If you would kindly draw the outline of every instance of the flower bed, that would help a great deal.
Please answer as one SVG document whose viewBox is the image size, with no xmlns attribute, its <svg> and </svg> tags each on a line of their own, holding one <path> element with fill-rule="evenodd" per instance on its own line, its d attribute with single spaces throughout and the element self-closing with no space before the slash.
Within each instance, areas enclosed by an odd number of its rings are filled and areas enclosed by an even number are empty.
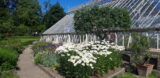
<svg viewBox="0 0 160 78">
<path fill-rule="evenodd" d="M 88 78 L 92 76 L 102 75 L 107 73 L 108 71 L 120 66 L 121 64 L 121 56 L 120 51 L 124 49 L 124 47 L 118 46 L 113 43 L 111 43 L 103 41 L 97 41 L 95 42 L 86 43 L 78 44 L 68 43 L 61 45 L 63 44 L 57 44 L 43 43 L 39 43 L 34 45 L 33 48 L 36 53 L 35 54 L 35 62 L 38 64 L 40 64 L 47 67 L 58 70 L 58 72 L 67 78 Z"/>
<path fill-rule="evenodd" d="M 35 43 L 32 48 L 34 52 L 34 57 L 35 55 L 34 60 L 36 64 L 40 64 L 46 67 L 48 67 L 52 69 L 54 69 L 59 66 L 59 61 L 58 63 L 59 57 L 58 55 L 54 53 L 57 47 L 58 47 L 63 44 L 54 44 L 43 42 L 37 42 L 39 43 Z"/>
<path fill-rule="evenodd" d="M 63 44 L 54 44 L 43 42 L 39 42 L 34 44 L 32 50 L 33 48 L 35 56 L 38 52 L 45 52 L 54 53 L 57 47 L 61 46 Z"/>
<path fill-rule="evenodd" d="M 110 70 L 116 68 L 114 67 L 119 67 L 121 64 L 121 56 L 119 52 L 124 49 L 123 47 L 115 45 L 112 43 L 107 42 L 103 41 L 102 42 L 96 41 L 97 42 L 92 42 L 85 44 L 74 44 L 70 43 L 68 44 L 64 44 L 64 45 L 59 47 L 56 49 L 56 53 L 60 55 L 60 66 L 58 67 L 58 71 L 67 78 L 88 78 L 93 75 L 102 75 L 106 73 Z"/>
</svg>

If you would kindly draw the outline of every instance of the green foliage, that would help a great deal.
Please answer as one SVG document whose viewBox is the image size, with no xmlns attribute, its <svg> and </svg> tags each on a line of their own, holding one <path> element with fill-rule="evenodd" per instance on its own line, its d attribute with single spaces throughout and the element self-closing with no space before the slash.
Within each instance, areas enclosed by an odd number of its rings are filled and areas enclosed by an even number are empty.
<svg viewBox="0 0 160 78">
<path fill-rule="evenodd" d="M 28 34 L 32 34 L 34 32 L 41 32 L 43 30 L 44 26 L 42 22 L 42 16 L 41 7 L 37 0 L 18 0 L 17 4 L 16 2 L 16 7 L 14 19 L 15 20 L 14 24 L 17 26 L 20 26 L 16 29 L 18 30 L 21 29 L 22 29 L 22 31 L 20 30 L 19 34 L 18 34 L 16 35 L 26 35 L 27 33 L 28 32 Z M 26 30 L 27 32 L 25 32 Z"/>
<path fill-rule="evenodd" d="M 108 73 L 106 72 L 115 68 L 115 67 L 119 67 L 121 64 L 121 57 L 120 53 L 116 50 L 113 50 L 112 48 L 112 52 L 114 52 L 110 55 L 106 57 L 103 55 L 93 55 L 97 57 L 97 61 L 94 65 L 94 67 L 93 65 L 94 69 L 89 68 L 91 67 L 79 65 L 75 66 L 70 62 L 68 60 L 69 57 L 67 56 L 61 56 L 60 59 L 60 67 L 58 69 L 59 72 L 67 78 L 89 78 L 94 73 L 102 75 L 106 73 Z M 67 54 L 74 55 L 75 55 L 75 53 L 71 51 Z"/>
<path fill-rule="evenodd" d="M 34 52 L 34 56 L 35 55 L 40 52 L 43 51 L 47 50 L 45 49 L 40 47 L 43 47 L 44 45 L 44 47 L 48 45 L 48 43 L 46 42 L 38 42 L 34 44 L 33 43 L 32 48 Z"/>
<path fill-rule="evenodd" d="M 13 21 L 11 17 L 11 14 L 10 16 L 7 12 L 6 14 L 8 14 L 8 15 L 0 17 L 0 39 L 4 39 L 4 38 L 12 35 L 12 33 L 14 33 Z M 8 11 L 8 10 L 7 9 L 7 11 Z M 0 14 L 1 14 L 1 13 L 0 12 Z M 7 18 L 9 19 L 6 19 Z"/>
<path fill-rule="evenodd" d="M 14 72 L 10 71 L 5 71 L 1 72 L 0 70 L 0 78 L 19 78 Z"/>
<path fill-rule="evenodd" d="M 159 76 L 156 76 L 158 75 L 153 72 L 147 77 L 140 77 L 135 75 L 131 73 L 127 73 L 127 72 L 123 74 L 115 77 L 113 78 L 159 78 Z"/>
<path fill-rule="evenodd" d="M 130 28 L 131 24 L 131 18 L 127 9 L 125 8 L 114 8 L 111 12 L 111 17 L 115 23 L 114 22 L 114 27 L 123 28 L 125 29 Z"/>
<path fill-rule="evenodd" d="M 16 51 L 13 50 L 8 48 L 0 48 L 0 60 L 1 58 L 0 63 L 0 69 L 3 70 L 14 69 L 12 68 L 16 67 L 18 58 L 18 53 L 17 55 Z"/>
<path fill-rule="evenodd" d="M 0 43 L 0 47 L 5 47 L 10 48 L 15 50 L 19 53 L 21 53 L 23 49 L 24 48 L 33 42 L 33 41 L 38 40 L 38 38 L 32 37 L 13 37 L 9 38 L 5 40 L 1 40 Z"/>
<path fill-rule="evenodd" d="M 48 44 L 47 42 L 38 42 L 34 44 L 33 45 L 33 49 L 35 47 L 44 46 Z"/>
<path fill-rule="evenodd" d="M 59 73 L 65 76 L 65 78 L 89 78 L 89 76 L 91 76 L 93 70 L 90 68 L 91 67 L 79 65 L 75 66 L 70 62 L 68 60 L 69 57 L 65 56 L 66 57 L 60 57 L 60 65 L 58 69 Z M 68 53 L 73 55 L 74 53 L 75 52 L 70 51 L 72 52 L 70 52 Z"/>
<path fill-rule="evenodd" d="M 150 43 L 149 45 L 148 38 L 145 36 L 137 33 L 133 33 L 133 38 L 132 36 L 133 40 L 131 46 L 131 50 L 137 54 L 141 53 L 139 54 L 141 54 L 150 48 Z"/>
<path fill-rule="evenodd" d="M 45 27 L 43 24 L 42 20 L 43 16 L 41 11 L 41 7 L 37 0 L 1 0 L 0 5 L 0 11 L 1 9 L 0 14 L 0 39 L 4 39 L 6 37 L 16 35 L 22 36 L 27 35 L 32 35 L 34 31 L 35 32 L 40 32 L 44 31 Z"/>
<path fill-rule="evenodd" d="M 11 37 L 13 38 L 8 38 L 5 40 L 1 40 L 0 43 L 0 70 L 7 70 L 15 68 L 17 63 L 19 53 L 21 53 L 24 47 L 28 45 L 29 44 L 31 44 L 34 40 L 38 40 L 38 38 L 30 37 Z"/>
<path fill-rule="evenodd" d="M 41 11 L 41 7 L 38 2 L 39 1 L 33 0 L 18 0 L 18 2 L 16 4 L 15 19 L 14 17 L 15 21 L 16 26 L 17 25 L 24 24 L 26 26 L 35 26 L 40 24 L 40 17 L 42 12 Z"/>
<path fill-rule="evenodd" d="M 102 39 L 104 38 L 104 34 L 103 29 L 109 29 L 118 28 L 122 28 L 127 29 L 125 28 L 130 28 L 131 23 L 131 19 L 129 15 L 129 13 L 126 9 L 122 8 L 117 8 L 101 7 L 101 8 L 97 6 L 96 6 L 92 8 L 87 9 L 89 8 L 84 8 L 76 12 L 74 18 L 75 21 L 74 26 L 76 27 L 74 27 L 77 33 L 81 34 L 90 33 L 94 33 Z"/>
<path fill-rule="evenodd" d="M 51 67 L 55 66 L 55 67 L 59 66 L 59 62 L 58 64 L 59 59 L 58 55 L 54 54 L 51 54 L 47 53 L 43 55 L 42 64 L 43 65 L 49 67 L 53 66 Z"/>
<path fill-rule="evenodd" d="M 15 34 L 20 36 L 27 35 L 31 32 L 30 31 L 29 27 L 26 26 L 22 24 L 17 27 L 16 28 L 16 33 Z"/>
<path fill-rule="evenodd" d="M 153 72 L 147 77 L 150 78 L 159 78 L 159 76 L 156 76 L 158 75 L 154 72 Z"/>
<path fill-rule="evenodd" d="M 24 36 L 33 35 L 34 32 L 42 33 L 45 29 L 51 26 L 59 20 L 65 15 L 63 8 L 58 4 L 54 5 L 44 14 L 42 14 L 41 6 L 40 5 L 38 1 L 39 0 L 0 0 L 0 39 L 4 39 L 4 38 L 17 35 L 20 36 Z"/>
<path fill-rule="evenodd" d="M 152 55 L 148 52 L 146 51 L 149 50 L 150 46 L 149 41 L 148 43 L 148 38 L 145 36 L 140 34 L 134 33 L 133 40 L 131 47 L 131 51 L 135 52 L 134 53 L 133 55 L 134 59 L 134 62 L 138 64 L 142 64 L 142 65 L 148 62 L 151 56 Z"/>
<path fill-rule="evenodd" d="M 0 0 L 0 8 L 3 7 L 4 8 L 5 6 L 5 8 L 10 6 L 10 8 L 13 8 L 15 4 L 16 0 Z"/>
<path fill-rule="evenodd" d="M 133 75 L 134 74 L 129 73 L 125 73 L 119 76 L 113 78 L 138 78 Z"/>
<path fill-rule="evenodd" d="M 45 31 L 46 29 L 45 25 L 44 24 L 40 24 L 42 25 L 33 26 L 29 29 L 31 30 L 32 28 L 32 31 L 41 32 L 41 33 Z"/>
<path fill-rule="evenodd" d="M 67 78 L 90 78 L 88 77 L 98 75 L 102 75 L 115 68 L 121 66 L 121 55 L 119 50 L 117 49 L 118 50 L 113 49 L 113 47 L 111 49 L 111 46 L 113 46 L 108 43 L 97 41 L 98 42 L 94 42 L 87 44 L 88 45 L 82 44 L 76 45 L 72 44 L 59 47 L 57 53 L 59 54 L 60 58 L 60 67 L 58 69 L 59 72 Z M 67 48 L 67 46 L 70 47 L 72 48 L 68 48 Z M 78 47 L 77 48 L 73 48 L 74 47 Z M 82 46 L 80 47 L 77 46 Z M 108 47 L 109 45 L 110 47 Z M 83 46 L 84 45 L 86 46 Z M 105 53 L 102 53 L 103 52 Z"/>
<path fill-rule="evenodd" d="M 21 53 L 22 45 L 22 43 L 18 40 L 14 39 L 12 40 L 7 40 L 6 43 L 6 47 L 11 48 L 19 52 L 20 53 Z"/>
<path fill-rule="evenodd" d="M 14 68 L 16 67 L 7 62 L 4 63 L 2 63 L 0 67 L 1 70 L 9 70 Z"/>
<path fill-rule="evenodd" d="M 119 52 L 119 51 L 113 49 L 110 51 L 114 52 L 112 54 L 106 57 L 103 55 L 104 56 L 99 55 L 97 56 L 96 54 L 97 59 L 98 57 L 97 62 L 94 66 L 94 68 L 95 66 L 94 71 L 97 71 L 95 72 L 101 75 L 105 74 L 106 73 L 110 70 L 114 69 L 115 67 L 119 67 L 121 64 L 121 56 Z"/>
<path fill-rule="evenodd" d="M 147 62 L 151 55 L 150 54 L 149 55 L 147 51 L 150 47 L 150 43 L 149 45 L 148 38 L 145 36 L 137 33 L 133 33 L 133 38 L 131 46 L 131 51 L 134 52 L 132 55 L 134 58 L 135 63 L 141 64 L 145 64 L 143 63 Z M 144 58 L 146 58 L 148 59 L 144 61 Z M 140 56 L 140 55 L 144 55 L 145 56 Z"/>
<path fill-rule="evenodd" d="M 63 17 L 65 16 L 65 14 L 64 9 L 59 5 L 61 4 L 57 3 L 56 4 L 51 6 L 50 8 L 46 13 L 43 20 L 45 25 L 46 25 L 46 28 L 49 28 L 50 27 L 58 21 Z"/>
<path fill-rule="evenodd" d="M 42 63 L 42 59 L 43 53 L 40 52 L 36 54 L 34 60 L 36 64 L 41 64 Z"/>
<path fill-rule="evenodd" d="M 47 67 L 51 67 L 52 69 L 56 69 L 59 65 L 59 56 L 55 54 L 50 54 L 46 52 L 45 53 L 43 52 L 38 52 L 35 56 L 34 60 L 36 64 L 41 64 Z"/>
</svg>

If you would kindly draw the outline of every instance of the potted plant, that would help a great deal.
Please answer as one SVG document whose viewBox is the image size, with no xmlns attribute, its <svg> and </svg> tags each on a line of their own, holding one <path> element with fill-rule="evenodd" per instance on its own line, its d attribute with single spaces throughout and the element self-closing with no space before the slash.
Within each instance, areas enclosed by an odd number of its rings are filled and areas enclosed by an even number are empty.
<svg viewBox="0 0 160 78">
<path fill-rule="evenodd" d="M 136 65 L 138 72 L 139 75 L 142 76 L 149 76 L 147 75 L 151 73 L 153 69 L 153 65 L 148 63 L 149 59 L 150 59 L 151 55 L 148 51 L 150 46 L 148 42 L 148 38 L 146 36 L 136 33 L 135 34 L 134 32 L 133 37 L 131 48 L 132 53 L 133 51 L 132 57 L 133 55 L 133 61 Z"/>
</svg>

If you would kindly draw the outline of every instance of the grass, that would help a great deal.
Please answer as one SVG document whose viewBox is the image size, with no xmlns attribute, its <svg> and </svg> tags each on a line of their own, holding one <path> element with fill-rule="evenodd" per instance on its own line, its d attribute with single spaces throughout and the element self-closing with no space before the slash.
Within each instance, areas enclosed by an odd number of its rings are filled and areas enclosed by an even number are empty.
<svg viewBox="0 0 160 78">
<path fill-rule="evenodd" d="M 129 73 L 125 73 L 119 76 L 113 78 L 138 78 L 133 75 L 134 74 Z"/>
<path fill-rule="evenodd" d="M 150 74 L 148 78 L 160 78 L 160 77 L 158 77 L 153 71 L 152 74 Z"/>
<path fill-rule="evenodd" d="M 12 71 L 4 71 L 2 72 L 1 70 L 0 74 L 0 78 L 20 78 Z"/>
<path fill-rule="evenodd" d="M 145 78 L 147 77 L 143 77 L 137 76 L 131 73 L 127 73 L 127 72 L 119 76 L 113 77 L 116 78 Z M 160 77 L 159 77 L 153 72 L 146 78 L 160 78 Z"/>
<path fill-rule="evenodd" d="M 15 46 L 19 47 L 24 48 L 30 44 L 34 41 L 39 40 L 39 37 L 23 36 L 22 37 L 20 36 L 16 37 L 11 37 L 4 40 L 0 40 L 0 45 L 1 47 L 5 45 L 8 46 L 15 47 Z"/>
<path fill-rule="evenodd" d="M 48 43 L 44 42 L 40 42 L 36 43 L 32 46 L 35 47 L 36 47 L 48 45 Z"/>
<path fill-rule="evenodd" d="M 18 55 L 15 50 L 14 50 L 7 48 L 0 48 L 0 69 L 3 70 L 7 70 L 15 68 L 17 64 L 18 56 Z"/>
<path fill-rule="evenodd" d="M 124 74 L 114 77 L 115 78 L 160 78 L 160 77 L 157 76 L 154 71 L 147 77 L 141 77 L 131 73 L 125 72 Z"/>
<path fill-rule="evenodd" d="M 15 69 L 17 62 L 16 58 L 17 60 L 18 58 L 19 54 L 22 53 L 23 49 L 25 48 L 34 41 L 39 40 L 39 37 L 35 37 L 25 36 L 22 37 L 20 36 L 16 37 L 13 37 L 7 38 L 3 40 L 0 40 L 0 78 L 18 78 L 14 72 L 10 70 Z"/>
</svg>

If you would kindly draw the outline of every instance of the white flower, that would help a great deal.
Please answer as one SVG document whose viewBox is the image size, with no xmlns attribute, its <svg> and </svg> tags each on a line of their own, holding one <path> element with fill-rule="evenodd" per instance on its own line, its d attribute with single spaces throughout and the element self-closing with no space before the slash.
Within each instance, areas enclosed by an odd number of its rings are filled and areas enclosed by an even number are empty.
<svg viewBox="0 0 160 78">
<path fill-rule="evenodd" d="M 82 66 L 85 66 L 85 63 L 82 63 Z"/>
<path fill-rule="evenodd" d="M 63 54 L 61 54 L 61 56 L 66 56 Z"/>
<path fill-rule="evenodd" d="M 67 56 L 70 56 L 70 54 L 67 54 Z"/>
<path fill-rule="evenodd" d="M 79 44 L 67 43 L 61 46 L 56 49 L 56 53 L 61 54 L 61 56 L 66 56 L 63 54 L 65 54 L 69 57 L 68 61 L 72 63 L 75 66 L 80 65 L 84 66 L 88 66 L 92 68 L 93 70 L 93 67 L 94 69 L 93 64 L 97 63 L 97 61 L 98 57 L 93 56 L 96 54 L 97 55 L 104 55 L 106 57 L 111 54 L 112 54 L 112 52 L 108 50 L 111 48 L 118 50 L 124 50 L 124 48 L 125 47 L 116 45 L 113 43 L 109 43 L 109 41 L 105 42 L 106 41 L 99 42 L 101 41 L 96 41 L 94 42 L 85 43 Z M 75 55 L 73 55 L 68 52 L 72 51 L 75 52 Z M 111 60 L 113 59 L 111 58 L 110 58 Z M 89 48 L 90 47 L 92 48 Z"/>
</svg>

